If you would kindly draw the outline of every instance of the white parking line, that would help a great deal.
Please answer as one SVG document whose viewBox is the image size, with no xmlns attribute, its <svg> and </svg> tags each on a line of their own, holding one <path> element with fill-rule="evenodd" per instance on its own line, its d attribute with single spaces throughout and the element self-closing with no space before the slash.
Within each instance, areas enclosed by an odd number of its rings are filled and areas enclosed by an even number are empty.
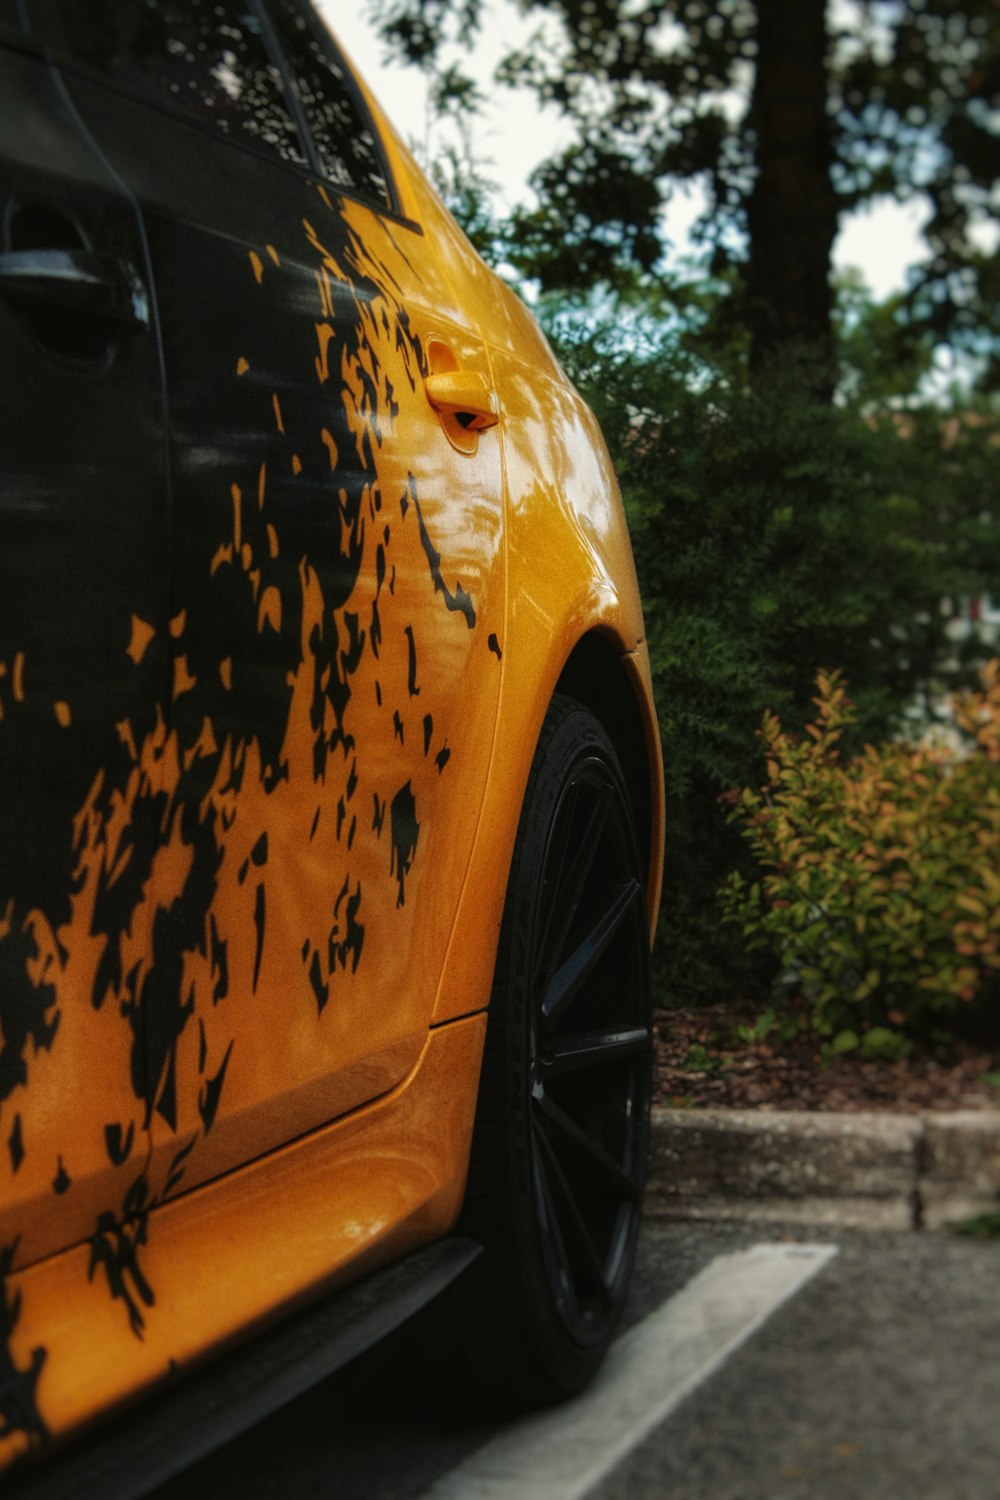
<svg viewBox="0 0 1000 1500">
<path fill-rule="evenodd" d="M 764 1244 L 716 1258 L 677 1294 L 614 1344 L 598 1377 L 582 1396 L 559 1408 L 517 1421 L 426 1491 L 423 1500 L 582 1500 L 629 1452 L 837 1253 L 836 1245 Z"/>
</svg>

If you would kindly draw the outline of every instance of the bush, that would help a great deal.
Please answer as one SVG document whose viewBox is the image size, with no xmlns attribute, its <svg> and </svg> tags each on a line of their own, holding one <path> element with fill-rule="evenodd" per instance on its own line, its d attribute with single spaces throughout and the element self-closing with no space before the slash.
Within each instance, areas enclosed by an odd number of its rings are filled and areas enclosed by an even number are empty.
<svg viewBox="0 0 1000 1500">
<path fill-rule="evenodd" d="M 950 1024 L 963 1012 L 982 1012 L 1000 991 L 1000 661 L 982 670 L 982 690 L 958 698 L 951 742 L 870 745 L 854 757 L 842 757 L 841 739 L 855 717 L 839 673 L 818 674 L 817 717 L 802 737 L 786 733 L 776 715 L 766 713 L 761 730 L 768 778 L 763 788 L 731 794 L 730 820 L 741 824 L 761 873 L 754 880 L 733 872 L 720 892 L 726 920 L 738 924 L 752 945 L 774 953 L 809 1004 L 814 1029 L 832 1040 L 833 1050 L 891 1054 L 902 1032 L 923 1036 Z"/>
<path fill-rule="evenodd" d="M 850 402 L 819 407 L 791 379 L 784 388 L 776 378 L 765 397 L 748 386 L 737 355 L 694 353 L 671 320 L 643 319 L 624 310 L 618 318 L 553 316 L 548 323 L 562 358 L 601 421 L 621 479 L 641 585 L 664 751 L 668 828 L 662 921 L 653 965 L 660 1004 L 706 1004 L 738 995 L 763 1002 L 775 974 L 768 952 L 748 953 L 738 926 L 723 923 L 715 892 L 730 870 L 751 871 L 749 851 L 718 805 L 719 794 L 756 777 L 755 730 L 768 706 L 794 731 L 809 719 L 817 666 L 836 661 L 850 678 L 857 714 L 856 745 L 895 734 L 901 713 L 953 649 L 946 638 L 941 599 L 981 592 L 1000 562 L 1000 527 L 989 499 L 996 454 L 988 421 L 958 423 L 945 451 L 940 410 L 908 411 L 904 427 L 897 414 Z"/>
</svg>

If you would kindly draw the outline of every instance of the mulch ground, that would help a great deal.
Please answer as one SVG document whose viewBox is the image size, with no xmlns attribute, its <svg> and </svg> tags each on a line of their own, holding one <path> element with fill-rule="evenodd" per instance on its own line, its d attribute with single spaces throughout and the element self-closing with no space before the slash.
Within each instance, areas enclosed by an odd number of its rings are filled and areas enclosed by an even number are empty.
<svg viewBox="0 0 1000 1500">
<path fill-rule="evenodd" d="M 860 1060 L 852 1056 L 825 1061 L 814 1038 L 802 1036 L 779 1046 L 769 1038 L 755 1043 L 739 1039 L 738 1027 L 753 1027 L 760 1010 L 735 1004 L 656 1012 L 656 1103 L 676 1108 L 705 1107 L 771 1110 L 924 1112 L 1000 1108 L 1000 1038 L 993 1044 L 954 1043 L 948 1050 L 935 1053 L 914 1052 L 903 1060 L 891 1063 Z"/>
</svg>

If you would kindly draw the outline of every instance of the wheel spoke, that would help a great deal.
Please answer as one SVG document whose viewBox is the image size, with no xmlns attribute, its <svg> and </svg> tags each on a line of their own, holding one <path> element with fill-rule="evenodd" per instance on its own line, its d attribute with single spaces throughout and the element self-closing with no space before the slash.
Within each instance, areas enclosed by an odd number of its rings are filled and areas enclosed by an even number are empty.
<svg viewBox="0 0 1000 1500">
<path fill-rule="evenodd" d="M 552 895 L 538 948 L 543 980 L 547 980 L 550 970 L 558 963 L 595 859 L 606 822 L 611 801 L 609 787 L 598 787 L 584 827 L 575 834 L 576 812 L 581 790 L 578 784 L 571 791 L 569 805 L 564 807 L 561 822 L 561 846 L 550 853 L 551 863 L 546 876 Z"/>
<path fill-rule="evenodd" d="M 633 878 L 617 892 L 604 914 L 553 976 L 547 988 L 541 1009 L 546 1029 L 551 1030 L 559 1021 L 625 921 L 641 891 L 639 883 Z"/>
<path fill-rule="evenodd" d="M 612 1064 L 646 1052 L 650 1045 L 650 1036 L 646 1028 L 623 1028 L 614 1030 L 594 1031 L 548 1038 L 538 1056 L 538 1072 L 544 1077 L 553 1077 L 584 1069 Z"/>
<path fill-rule="evenodd" d="M 575 1286 L 570 1270 L 570 1261 L 560 1227 L 558 1214 L 542 1153 L 536 1149 L 533 1162 L 533 1174 L 539 1222 L 543 1235 L 543 1246 L 548 1236 L 549 1247 L 547 1258 L 550 1262 L 549 1271 L 550 1279 L 561 1297 L 565 1299 L 567 1314 L 572 1318 L 580 1318 L 580 1309 Z"/>
<path fill-rule="evenodd" d="M 566 1146 L 575 1152 L 589 1173 L 624 1199 L 633 1203 L 638 1201 L 639 1194 L 638 1183 L 615 1161 L 612 1156 L 546 1094 L 536 1101 L 536 1108 Z"/>
<path fill-rule="evenodd" d="M 597 1292 L 607 1301 L 608 1289 L 605 1278 L 603 1261 L 583 1218 L 575 1195 L 567 1179 L 552 1143 L 536 1116 L 535 1140 L 544 1159 L 544 1169 L 558 1204 L 557 1215 L 563 1242 L 569 1253 L 568 1264 L 574 1266 L 592 1291 Z"/>
</svg>

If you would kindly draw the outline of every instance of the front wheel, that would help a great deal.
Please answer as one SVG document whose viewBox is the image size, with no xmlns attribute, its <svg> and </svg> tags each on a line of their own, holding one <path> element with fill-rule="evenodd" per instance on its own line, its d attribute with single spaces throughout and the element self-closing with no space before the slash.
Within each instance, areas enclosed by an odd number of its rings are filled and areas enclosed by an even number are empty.
<svg viewBox="0 0 1000 1500">
<path fill-rule="evenodd" d="M 613 746 L 598 719 L 573 699 L 556 696 L 546 717 L 532 766 L 518 830 L 498 951 L 467 1193 L 460 1230 L 481 1240 L 485 1252 L 454 1291 L 460 1306 L 453 1309 L 465 1356 L 480 1384 L 519 1406 L 541 1405 L 582 1389 L 604 1356 L 623 1308 L 634 1259 L 646 1163 L 651 1075 L 649 960 L 642 868 L 627 791 Z"/>
</svg>

